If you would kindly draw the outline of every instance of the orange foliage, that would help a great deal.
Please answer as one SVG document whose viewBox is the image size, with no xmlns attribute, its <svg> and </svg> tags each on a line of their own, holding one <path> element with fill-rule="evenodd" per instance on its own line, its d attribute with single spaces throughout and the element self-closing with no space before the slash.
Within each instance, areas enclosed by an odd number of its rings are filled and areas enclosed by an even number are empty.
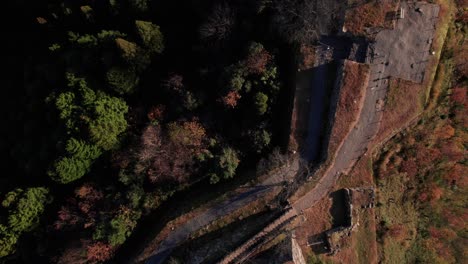
<svg viewBox="0 0 468 264">
<path fill-rule="evenodd" d="M 444 178 L 448 183 L 452 183 L 455 184 L 461 179 L 462 175 L 467 169 L 464 165 L 456 163 L 444 176 Z"/>
<path fill-rule="evenodd" d="M 366 28 L 380 27 L 385 28 L 393 28 L 393 20 L 386 20 L 386 16 L 388 12 L 394 11 L 398 5 L 395 1 L 391 0 L 384 0 L 382 1 L 367 1 L 367 3 L 360 3 L 353 7 L 347 10 L 345 18 L 345 22 L 344 26 L 347 31 L 357 35 L 361 35 L 365 33 Z"/>
<path fill-rule="evenodd" d="M 302 70 L 309 69 L 313 67 L 314 66 L 315 58 L 315 50 L 312 46 L 304 45 L 306 44 L 301 44 L 300 50 L 300 54 L 301 58 L 300 59 L 300 63 L 299 68 Z"/>
<path fill-rule="evenodd" d="M 466 104 L 466 88 L 461 87 L 457 87 L 452 89 L 452 93 L 450 97 L 451 100 L 457 104 L 464 105 Z"/>
<path fill-rule="evenodd" d="M 414 160 L 414 159 L 403 160 L 400 170 L 408 174 L 406 175 L 411 178 L 412 178 L 417 174 L 418 170 L 418 166 Z"/>
<path fill-rule="evenodd" d="M 458 143 L 454 140 L 448 140 L 450 141 L 443 142 L 441 148 L 440 146 L 440 150 L 444 157 L 446 157 L 451 161 L 455 161 L 455 162 L 459 161 L 464 158 L 464 154 Z"/>
<path fill-rule="evenodd" d="M 435 132 L 436 137 L 442 139 L 448 139 L 454 136 L 455 134 L 455 128 L 454 128 L 449 124 L 445 124 L 447 125 L 438 128 Z"/>
<path fill-rule="evenodd" d="M 88 246 L 87 247 L 87 260 L 90 262 L 94 263 L 99 262 L 103 262 L 108 260 L 112 257 L 114 249 L 109 245 L 102 242 L 97 242 Z"/>
<path fill-rule="evenodd" d="M 265 49 L 261 49 L 260 51 L 253 53 L 249 54 L 244 63 L 246 67 L 248 72 L 254 74 L 262 74 L 266 69 L 267 64 L 268 64 L 272 57 Z"/>
<path fill-rule="evenodd" d="M 434 161 L 439 160 L 441 156 L 441 152 L 437 149 L 429 148 L 421 144 L 416 147 L 416 158 L 417 164 L 421 167 L 426 167 L 433 163 Z"/>
<path fill-rule="evenodd" d="M 224 105 L 229 107 L 233 108 L 237 105 L 238 101 L 241 97 L 238 91 L 230 91 L 227 95 L 222 98 L 222 101 Z"/>
<path fill-rule="evenodd" d="M 434 202 L 440 199 L 443 194 L 443 189 L 437 186 L 438 185 L 433 185 L 430 189 L 431 198 L 431 202 Z"/>
</svg>

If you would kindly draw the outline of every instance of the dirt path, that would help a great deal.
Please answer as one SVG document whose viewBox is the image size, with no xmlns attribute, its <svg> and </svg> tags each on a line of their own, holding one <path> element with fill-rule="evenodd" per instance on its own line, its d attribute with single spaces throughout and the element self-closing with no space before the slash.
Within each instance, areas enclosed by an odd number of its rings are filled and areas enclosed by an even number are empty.
<svg viewBox="0 0 468 264">
<path fill-rule="evenodd" d="M 158 264 L 163 263 L 170 255 L 174 248 L 189 239 L 190 235 L 213 221 L 222 217 L 246 205 L 262 196 L 276 187 L 284 181 L 295 176 L 295 175 L 299 170 L 299 161 L 295 158 L 285 169 L 281 169 L 276 173 L 274 173 L 258 185 L 247 189 L 245 192 L 241 193 L 216 206 L 208 209 L 190 220 L 170 233 L 160 244 L 154 254 L 145 262 L 149 264 Z"/>
<path fill-rule="evenodd" d="M 348 174 L 355 163 L 367 150 L 368 144 L 378 131 L 388 87 L 389 76 L 393 76 L 401 78 L 406 78 L 413 81 L 420 82 L 424 75 L 425 69 L 425 62 L 431 51 L 430 47 L 435 29 L 436 17 L 439 11 L 439 6 L 432 4 L 416 3 L 410 4 L 402 3 L 402 7 L 406 11 L 405 19 L 398 20 L 394 30 L 382 30 L 377 34 L 375 43 L 368 48 L 366 61 L 370 66 L 370 75 L 363 107 L 358 120 L 353 130 L 349 133 L 341 147 L 338 151 L 334 162 L 327 170 L 319 181 L 315 188 L 292 204 L 292 209 L 287 212 L 288 217 L 293 218 L 292 214 L 301 214 L 303 210 L 312 207 L 332 190 L 340 174 Z M 261 232 L 249 240 L 223 259 L 220 263 L 225 264 L 243 262 L 239 257 L 255 250 L 249 246 L 256 242 L 259 237 L 264 237 L 272 226 L 279 226 L 281 218 L 274 222 Z M 415 67 L 415 62 L 419 62 L 420 67 Z"/>
</svg>

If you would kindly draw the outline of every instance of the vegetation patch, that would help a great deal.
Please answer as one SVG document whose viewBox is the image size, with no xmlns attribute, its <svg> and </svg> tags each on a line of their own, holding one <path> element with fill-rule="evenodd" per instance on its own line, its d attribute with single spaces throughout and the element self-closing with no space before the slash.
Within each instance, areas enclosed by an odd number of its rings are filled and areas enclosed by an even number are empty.
<svg viewBox="0 0 468 264">
<path fill-rule="evenodd" d="M 346 11 L 345 22 L 343 27 L 343 31 L 351 33 L 354 35 L 363 36 L 369 36 L 369 29 L 390 29 L 394 27 L 394 20 L 397 16 L 396 12 L 399 5 L 400 0 L 367 1 L 358 0 L 349 0 L 347 4 L 351 7 Z"/>
</svg>

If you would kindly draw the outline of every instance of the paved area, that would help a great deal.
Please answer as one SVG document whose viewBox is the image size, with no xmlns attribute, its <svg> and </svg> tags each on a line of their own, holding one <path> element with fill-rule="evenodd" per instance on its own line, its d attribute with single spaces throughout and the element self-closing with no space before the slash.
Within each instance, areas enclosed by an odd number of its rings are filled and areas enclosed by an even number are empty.
<svg viewBox="0 0 468 264">
<path fill-rule="evenodd" d="M 338 152 L 334 163 L 321 179 L 316 187 L 291 206 L 299 213 L 312 206 L 328 193 L 333 187 L 340 174 L 347 174 L 359 157 L 365 153 L 369 142 L 377 133 L 382 115 L 383 105 L 388 87 L 388 80 L 390 76 L 421 82 L 425 71 L 425 61 L 429 55 L 429 48 L 427 42 L 432 43 L 436 20 L 439 10 L 439 5 L 419 3 L 413 4 L 402 3 L 402 7 L 405 11 L 405 18 L 398 20 L 394 30 L 382 30 L 376 37 L 376 42 L 369 47 L 366 61 L 370 66 L 371 74 L 367 89 L 367 95 L 358 122 L 347 138 Z M 420 68 L 414 67 L 415 62 L 420 62 Z M 426 29 L 425 33 L 421 33 L 422 29 Z"/>
</svg>

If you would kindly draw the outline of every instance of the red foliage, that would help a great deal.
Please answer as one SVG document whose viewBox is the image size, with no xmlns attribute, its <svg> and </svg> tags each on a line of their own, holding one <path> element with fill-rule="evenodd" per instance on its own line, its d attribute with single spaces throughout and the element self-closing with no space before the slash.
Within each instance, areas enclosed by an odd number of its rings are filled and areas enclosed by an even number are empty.
<svg viewBox="0 0 468 264">
<path fill-rule="evenodd" d="M 455 162 L 459 161 L 464 158 L 464 155 L 463 150 L 460 149 L 456 141 L 454 140 L 450 140 L 443 143 L 440 149 L 441 149 L 441 153 L 451 161 L 455 161 Z"/>
<path fill-rule="evenodd" d="M 425 167 L 430 165 L 435 161 L 439 159 L 440 159 L 441 155 L 440 151 L 438 149 L 428 148 L 423 145 L 418 145 L 416 151 L 416 158 L 417 164 L 421 167 Z"/>
<path fill-rule="evenodd" d="M 79 198 L 84 199 L 88 201 L 93 202 L 97 201 L 103 198 L 103 194 L 101 191 L 97 190 L 92 186 L 89 184 L 85 184 L 80 187 L 78 187 L 75 191 L 76 196 Z"/>
<path fill-rule="evenodd" d="M 450 97 L 450 99 L 454 102 L 458 104 L 464 105 L 466 101 L 466 88 L 458 87 L 452 89 L 452 93 Z"/>
<path fill-rule="evenodd" d="M 57 231 L 58 230 L 62 229 L 64 226 L 69 225 L 73 226 L 77 224 L 80 219 L 81 218 L 77 215 L 71 210 L 68 207 L 62 206 L 60 210 L 58 212 L 58 220 L 54 223 L 54 227 Z"/>
<path fill-rule="evenodd" d="M 265 49 L 261 49 L 260 51 L 253 53 L 249 54 L 244 63 L 247 68 L 248 72 L 254 74 L 260 74 L 264 72 L 265 72 L 267 66 L 272 57 L 271 56 Z"/>
<path fill-rule="evenodd" d="M 453 183 L 456 184 L 461 178 L 464 172 L 467 171 L 465 167 L 461 164 L 455 164 L 444 176 L 445 180 L 449 183 Z"/>
<path fill-rule="evenodd" d="M 157 105 L 159 106 L 153 106 L 148 113 L 147 116 L 150 121 L 160 121 L 163 119 L 165 110 L 165 106 L 161 105 Z"/>
<path fill-rule="evenodd" d="M 183 77 L 181 75 L 177 74 L 171 74 L 168 78 L 163 84 L 165 87 L 171 90 L 178 92 L 178 93 L 182 91 L 184 87 L 183 81 Z"/>
<path fill-rule="evenodd" d="M 434 186 L 431 186 L 430 191 L 431 198 L 431 202 L 434 202 L 440 199 L 443 194 L 443 189 L 442 189 L 436 185 L 432 185 Z"/>
<path fill-rule="evenodd" d="M 420 194 L 418 198 L 418 199 L 420 202 L 424 202 L 427 201 L 429 195 L 425 192 L 424 192 Z"/>
<path fill-rule="evenodd" d="M 412 178 L 416 175 L 418 171 L 418 167 L 414 159 L 403 160 L 400 170 L 401 168 L 401 172 L 403 172 L 407 173 L 408 177 Z"/>
<path fill-rule="evenodd" d="M 97 242 L 88 246 L 87 247 L 87 260 L 94 263 L 97 262 L 103 262 L 109 260 L 112 256 L 114 252 L 114 249 L 109 245 L 102 242 Z"/>
<path fill-rule="evenodd" d="M 227 95 L 222 98 L 222 101 L 224 105 L 229 107 L 233 108 L 237 105 L 238 101 L 241 97 L 238 91 L 230 91 Z"/>
<path fill-rule="evenodd" d="M 76 198 L 70 199 L 67 201 L 67 205 L 62 207 L 58 212 L 58 218 L 54 225 L 55 229 L 61 229 L 67 226 L 74 227 L 80 224 L 85 228 L 93 226 L 96 221 L 98 207 L 98 203 L 103 197 L 103 193 L 91 185 L 89 184 L 84 184 L 76 189 L 75 192 Z"/>
</svg>

